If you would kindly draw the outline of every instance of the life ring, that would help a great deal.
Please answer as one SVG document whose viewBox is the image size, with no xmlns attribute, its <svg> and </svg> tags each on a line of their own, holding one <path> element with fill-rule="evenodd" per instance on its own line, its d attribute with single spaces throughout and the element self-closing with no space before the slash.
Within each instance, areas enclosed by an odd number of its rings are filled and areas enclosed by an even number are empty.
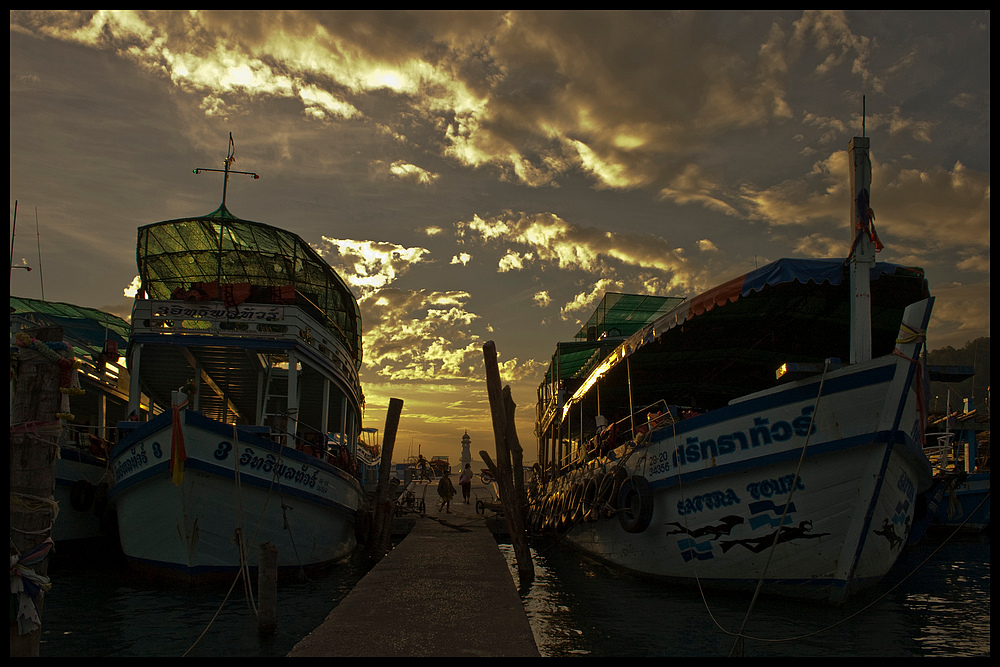
<svg viewBox="0 0 1000 667">
<path fill-rule="evenodd" d="M 86 480 L 78 480 L 72 485 L 70 493 L 71 506 L 74 510 L 83 512 L 91 509 L 93 505 L 95 490 L 94 486 Z"/>
<path fill-rule="evenodd" d="M 627 533 L 640 533 L 647 529 L 651 522 L 653 511 L 653 494 L 648 481 L 640 475 L 634 475 L 622 485 L 619 493 L 618 512 L 619 523 Z"/>
</svg>

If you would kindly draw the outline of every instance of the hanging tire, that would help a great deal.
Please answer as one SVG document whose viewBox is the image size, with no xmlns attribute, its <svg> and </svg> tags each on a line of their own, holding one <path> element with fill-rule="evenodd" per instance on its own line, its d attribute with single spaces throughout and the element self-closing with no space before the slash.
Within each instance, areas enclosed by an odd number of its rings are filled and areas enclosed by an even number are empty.
<svg viewBox="0 0 1000 667">
<path fill-rule="evenodd" d="M 558 532 L 564 532 L 571 528 L 571 502 L 572 488 L 561 494 L 559 509 Z"/>
<path fill-rule="evenodd" d="M 598 510 L 600 518 L 609 518 L 613 512 L 614 495 L 616 490 L 615 476 L 610 471 L 601 477 L 597 498 Z"/>
<path fill-rule="evenodd" d="M 583 491 L 583 484 L 580 480 L 573 484 L 569 502 L 568 512 L 569 524 L 574 525 L 582 520 L 583 511 L 582 507 Z"/>
<path fill-rule="evenodd" d="M 599 508 L 597 500 L 598 495 L 599 483 L 597 477 L 588 477 L 584 482 L 581 503 L 583 511 L 583 520 L 589 522 L 594 522 L 598 520 L 599 516 Z"/>
<path fill-rule="evenodd" d="M 627 533 L 640 533 L 647 529 L 651 522 L 653 511 L 653 494 L 648 481 L 640 475 L 634 475 L 623 484 L 619 493 L 618 512 L 619 523 Z"/>
<path fill-rule="evenodd" d="M 92 508 L 95 494 L 95 487 L 86 480 L 79 480 L 72 485 L 70 493 L 70 499 L 72 508 L 77 511 L 87 511 Z"/>
</svg>

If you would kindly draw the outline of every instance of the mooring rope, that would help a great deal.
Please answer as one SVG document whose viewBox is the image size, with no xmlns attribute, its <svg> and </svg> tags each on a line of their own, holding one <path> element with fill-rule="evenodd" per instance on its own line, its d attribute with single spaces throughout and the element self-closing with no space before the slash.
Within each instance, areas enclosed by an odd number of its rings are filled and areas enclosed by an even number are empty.
<svg viewBox="0 0 1000 667">
<path fill-rule="evenodd" d="M 809 427 L 803 445 L 789 492 L 774 538 L 751 601 L 737 635 L 737 640 L 733 647 L 733 651 L 742 644 L 744 637 L 743 633 L 763 586 L 765 576 L 777 546 L 798 480 L 809 442 L 812 433 L 825 380 L 829 367 L 829 358 L 824 363 L 824 368 L 820 380 L 817 396 L 815 400 Z"/>
</svg>

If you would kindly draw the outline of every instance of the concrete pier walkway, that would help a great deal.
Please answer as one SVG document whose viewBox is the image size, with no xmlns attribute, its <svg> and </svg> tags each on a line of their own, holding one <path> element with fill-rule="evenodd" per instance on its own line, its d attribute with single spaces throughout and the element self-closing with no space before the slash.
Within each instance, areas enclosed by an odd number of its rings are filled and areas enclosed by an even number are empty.
<svg viewBox="0 0 1000 667">
<path fill-rule="evenodd" d="M 410 657 L 429 656 L 452 657 L 539 657 L 531 628 L 506 561 L 480 515 L 475 512 L 475 498 L 493 498 L 486 487 L 474 485 L 472 503 L 463 504 L 460 488 L 451 505 L 451 513 L 439 512 L 436 486 L 429 485 L 426 491 L 426 516 L 419 517 L 413 530 L 379 564 L 374 567 L 334 609 L 320 627 L 301 640 L 288 655 L 292 657 Z"/>
</svg>

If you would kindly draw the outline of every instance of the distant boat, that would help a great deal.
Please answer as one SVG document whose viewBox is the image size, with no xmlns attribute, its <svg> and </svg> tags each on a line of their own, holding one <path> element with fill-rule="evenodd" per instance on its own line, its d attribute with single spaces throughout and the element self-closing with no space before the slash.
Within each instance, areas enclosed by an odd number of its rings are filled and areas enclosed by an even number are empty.
<svg viewBox="0 0 1000 667">
<path fill-rule="evenodd" d="M 981 533 L 989 529 L 991 517 L 990 488 L 990 429 L 988 415 L 984 418 L 979 417 L 975 408 L 966 400 L 961 410 L 952 410 L 949 394 L 949 406 L 944 415 L 931 420 L 928 431 L 925 451 L 932 463 L 936 482 L 940 485 L 940 499 L 930 520 L 930 528 L 967 533 Z M 960 373 L 962 380 L 973 376 L 972 367 L 932 368 L 932 379 L 936 379 L 934 373 L 947 374 L 953 379 Z M 945 428 L 941 432 L 935 428 Z"/>
<path fill-rule="evenodd" d="M 123 552 L 134 567 L 184 579 L 209 577 L 258 566 L 260 545 L 267 542 L 277 548 L 279 568 L 299 568 L 339 561 L 355 549 L 355 518 L 364 498 L 359 463 L 377 465 L 373 451 L 359 442 L 363 397 L 358 374 L 362 358 L 361 321 L 358 303 L 343 280 L 307 243 L 293 233 L 268 225 L 236 218 L 227 209 L 224 203 L 211 214 L 147 225 L 138 230 L 137 256 L 141 287 L 134 305 L 129 358 L 132 406 L 138 406 L 140 390 L 164 410 L 147 421 L 134 422 L 112 454 L 113 500 L 116 504 Z"/>
<path fill-rule="evenodd" d="M 611 294 L 573 342 L 559 344 L 539 393 L 536 430 L 541 471 L 529 499 L 528 524 L 535 533 L 554 535 L 595 557 L 640 574 L 690 584 L 823 600 L 835 603 L 879 581 L 894 564 L 910 533 L 919 494 L 931 485 L 930 466 L 922 451 L 927 389 L 922 354 L 932 304 L 923 270 L 874 262 L 876 240 L 867 205 L 867 176 L 852 177 L 857 208 L 855 245 L 848 260 L 780 259 L 691 298 L 671 299 Z M 855 139 L 851 149 L 862 171 L 867 168 L 867 139 Z"/>
<path fill-rule="evenodd" d="M 108 453 L 117 438 L 115 424 L 127 417 L 128 395 L 128 374 L 118 352 L 127 346 L 130 326 L 124 319 L 99 310 L 65 303 L 10 296 L 11 335 L 31 327 L 62 327 L 64 341 L 71 346 L 75 358 L 80 364 L 78 371 L 80 393 L 69 398 L 71 413 L 64 420 L 59 439 L 60 456 L 56 461 L 55 474 L 56 478 L 55 497 L 59 510 L 52 527 L 52 537 L 57 545 L 66 546 L 70 543 L 110 542 L 117 532 L 108 498 L 112 477 L 109 470 Z"/>
</svg>

